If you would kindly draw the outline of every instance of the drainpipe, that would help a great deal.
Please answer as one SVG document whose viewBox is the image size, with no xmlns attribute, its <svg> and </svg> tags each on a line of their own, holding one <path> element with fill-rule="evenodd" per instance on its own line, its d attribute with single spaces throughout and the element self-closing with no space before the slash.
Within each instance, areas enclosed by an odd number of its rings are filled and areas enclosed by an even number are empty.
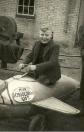
<svg viewBox="0 0 84 132">
<path fill-rule="evenodd" d="M 67 12 L 66 16 L 65 27 L 64 32 L 67 33 L 68 25 L 69 20 L 68 22 L 69 18 L 70 6 L 70 0 L 68 0 L 67 7 Z"/>
</svg>

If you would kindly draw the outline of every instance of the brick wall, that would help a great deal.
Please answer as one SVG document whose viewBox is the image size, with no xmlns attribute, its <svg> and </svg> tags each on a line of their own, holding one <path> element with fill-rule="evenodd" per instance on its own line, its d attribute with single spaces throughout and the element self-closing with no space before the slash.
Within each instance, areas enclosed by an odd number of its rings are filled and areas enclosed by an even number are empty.
<svg viewBox="0 0 84 132">
<path fill-rule="evenodd" d="M 6 0 L 6 3 L 5 0 L 0 0 L 0 15 L 5 15 L 10 16 L 14 18 L 17 24 L 18 30 L 19 31 L 24 33 L 24 37 L 28 38 L 28 41 L 31 45 L 32 43 L 31 39 L 32 40 L 36 40 L 38 37 L 38 31 L 41 25 L 46 23 L 51 27 L 54 32 L 54 40 L 57 41 L 64 43 L 68 45 L 73 46 L 75 41 L 77 25 L 78 21 L 79 10 L 80 4 L 80 0 L 35 0 L 35 19 L 29 19 L 16 17 L 16 14 L 17 0 Z M 68 12 L 69 10 L 69 16 L 68 14 L 67 10 Z M 66 23 L 68 22 L 68 26 Z M 67 2 L 71 1 L 70 2 L 70 3 Z M 68 6 L 69 3 L 69 8 Z M 67 20 L 68 18 L 68 21 Z M 68 32 L 65 32 L 66 31 Z"/>
</svg>

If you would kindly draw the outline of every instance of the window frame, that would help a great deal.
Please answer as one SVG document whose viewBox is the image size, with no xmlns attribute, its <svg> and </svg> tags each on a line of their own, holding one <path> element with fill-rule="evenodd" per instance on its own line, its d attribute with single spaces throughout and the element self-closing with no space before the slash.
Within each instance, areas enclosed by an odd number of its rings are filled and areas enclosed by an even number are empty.
<svg viewBox="0 0 84 132">
<path fill-rule="evenodd" d="M 19 0 L 17 0 L 17 11 L 16 16 L 22 17 L 25 18 L 23 17 L 28 18 L 35 18 L 35 5 L 35 0 L 34 1 L 34 6 L 27 6 L 28 8 L 28 13 L 29 11 L 29 7 L 34 7 L 34 12 L 33 10 L 34 13 L 32 14 L 24 14 L 18 13 L 18 10 L 19 6 L 23 6 L 23 10 L 24 8 L 24 3 L 23 5 L 19 5 Z M 29 4 L 30 2 L 30 0 L 29 0 Z M 24 1 L 25 0 L 23 0 L 23 1 Z"/>
</svg>

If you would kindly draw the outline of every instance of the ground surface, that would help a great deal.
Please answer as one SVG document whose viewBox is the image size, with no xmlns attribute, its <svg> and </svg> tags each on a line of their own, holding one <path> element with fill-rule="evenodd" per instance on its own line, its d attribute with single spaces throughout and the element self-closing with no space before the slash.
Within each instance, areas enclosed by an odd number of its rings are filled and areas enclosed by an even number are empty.
<svg viewBox="0 0 84 132">
<path fill-rule="evenodd" d="M 47 123 L 48 127 L 48 131 L 84 131 L 84 116 L 80 117 L 73 116 L 61 114 L 62 113 L 51 112 L 51 111 L 47 113 L 48 122 Z M 0 119 L 0 131 L 27 131 L 28 129 L 29 120 L 23 119 L 9 118 L 11 119 Z M 74 58 L 60 57 L 61 59 L 65 59 L 65 61 L 60 61 L 60 64 L 63 66 L 69 66 L 69 67 L 71 66 L 75 68 L 80 68 L 80 61 L 82 61 L 78 58 Z M 65 102 L 79 109 L 82 109 L 82 104 L 79 98 L 79 90 L 78 90 L 71 96 L 72 97 Z M 3 70 L 0 70 L 0 79 L 3 79 L 4 80 L 14 75 L 19 74 L 21 74 L 15 71 L 12 72 L 12 71 L 5 70 L 7 71 Z M 61 51 L 60 49 L 60 53 L 69 55 L 70 54 L 74 54 L 79 55 L 79 48 L 72 48 L 72 49 L 67 47 L 65 48 L 62 47 Z M 64 74 L 70 76 L 76 72 L 77 72 L 78 69 L 61 68 L 62 72 L 62 74 Z M 8 64 L 8 68 L 14 69 L 17 70 L 17 65 L 21 62 L 19 61 L 18 60 L 17 64 L 13 65 L 12 64 Z M 24 58 L 25 54 L 21 57 Z"/>
</svg>

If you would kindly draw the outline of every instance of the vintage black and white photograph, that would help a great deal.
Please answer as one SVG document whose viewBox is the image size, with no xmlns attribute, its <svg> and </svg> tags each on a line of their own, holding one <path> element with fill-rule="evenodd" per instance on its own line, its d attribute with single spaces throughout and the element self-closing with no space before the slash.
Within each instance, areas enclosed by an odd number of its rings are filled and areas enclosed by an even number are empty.
<svg viewBox="0 0 84 132">
<path fill-rule="evenodd" d="M 84 68 L 84 0 L 0 0 L 0 131 L 84 131 Z"/>
</svg>

